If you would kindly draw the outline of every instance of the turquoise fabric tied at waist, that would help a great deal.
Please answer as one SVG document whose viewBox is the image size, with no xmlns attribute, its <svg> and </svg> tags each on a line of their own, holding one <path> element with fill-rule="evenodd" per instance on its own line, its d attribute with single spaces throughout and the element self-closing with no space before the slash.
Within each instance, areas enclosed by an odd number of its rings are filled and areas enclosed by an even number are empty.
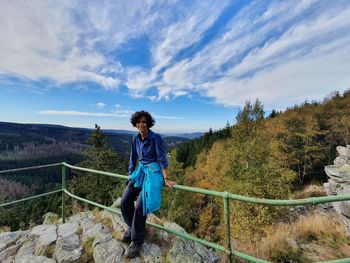
<svg viewBox="0 0 350 263">
<path fill-rule="evenodd" d="M 163 177 L 161 168 L 158 162 L 151 162 L 153 163 L 144 164 L 140 163 L 134 172 L 130 176 L 130 182 L 134 183 L 134 187 L 138 188 L 142 188 L 142 193 L 143 215 L 147 215 L 160 209 L 161 205 L 161 193 L 163 189 Z"/>
</svg>

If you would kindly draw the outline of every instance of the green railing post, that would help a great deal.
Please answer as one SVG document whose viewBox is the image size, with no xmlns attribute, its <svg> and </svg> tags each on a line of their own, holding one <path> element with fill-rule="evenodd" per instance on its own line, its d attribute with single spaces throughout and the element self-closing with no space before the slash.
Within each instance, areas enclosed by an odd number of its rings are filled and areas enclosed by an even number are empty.
<svg viewBox="0 0 350 263">
<path fill-rule="evenodd" d="M 229 205 L 230 200 L 229 197 L 229 193 L 225 192 L 224 193 L 223 199 L 224 205 L 224 213 L 226 229 L 226 250 L 228 261 L 231 263 L 232 261 L 232 251 L 231 245 L 230 226 L 230 212 Z"/>
<path fill-rule="evenodd" d="M 62 223 L 65 223 L 65 194 L 64 190 L 66 190 L 66 180 L 67 168 L 63 163 L 61 167 L 62 171 L 62 188 L 61 205 L 62 206 L 61 211 Z"/>
</svg>

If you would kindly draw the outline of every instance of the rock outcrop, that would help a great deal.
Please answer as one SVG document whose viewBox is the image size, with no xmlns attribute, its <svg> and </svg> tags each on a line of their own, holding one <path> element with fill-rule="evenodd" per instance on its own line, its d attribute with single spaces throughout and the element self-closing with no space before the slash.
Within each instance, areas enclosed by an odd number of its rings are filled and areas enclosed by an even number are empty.
<svg viewBox="0 0 350 263">
<path fill-rule="evenodd" d="M 58 263 L 81 262 L 112 263 L 117 262 L 143 262 L 147 263 L 168 262 L 170 263 L 175 262 L 217 262 L 219 259 L 216 253 L 211 250 L 191 241 L 185 240 L 169 234 L 164 231 L 147 227 L 147 238 L 141 250 L 141 258 L 137 258 L 130 260 L 124 259 L 124 254 L 127 244 L 122 243 L 120 240 L 123 233 L 127 227 L 120 216 L 106 211 L 101 212 L 93 211 L 95 212 L 88 211 L 79 213 L 67 219 L 66 223 L 62 224 L 45 219 L 45 224 L 36 226 L 30 230 L 13 232 L 0 233 L 0 263 L 22 263 L 26 262 L 37 263 L 49 263 L 60 262 Z M 149 220 L 180 231 L 185 232 L 182 228 L 174 223 L 163 222 L 155 216 L 151 214 Z M 48 215 L 52 218 L 52 214 Z"/>
<path fill-rule="evenodd" d="M 328 195 L 333 195 L 350 194 L 350 145 L 345 146 L 347 147 L 338 146 L 337 151 L 339 155 L 334 161 L 334 165 L 330 165 L 325 167 L 325 171 L 329 178 L 328 182 L 324 184 L 325 189 Z M 333 206 L 336 211 L 349 221 L 350 217 L 350 201 L 344 201 L 342 202 L 334 202 Z"/>
</svg>

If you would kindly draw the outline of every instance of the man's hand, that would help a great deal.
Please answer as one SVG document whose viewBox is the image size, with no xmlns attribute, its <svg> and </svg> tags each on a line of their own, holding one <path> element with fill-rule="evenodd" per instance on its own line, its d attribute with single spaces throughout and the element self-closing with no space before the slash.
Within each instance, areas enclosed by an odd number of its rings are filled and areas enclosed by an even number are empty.
<svg viewBox="0 0 350 263">
<path fill-rule="evenodd" d="M 171 189 L 173 189 L 173 185 L 177 184 L 173 181 L 172 181 L 165 179 L 164 184 L 165 182 L 165 185 L 169 187 Z"/>
</svg>

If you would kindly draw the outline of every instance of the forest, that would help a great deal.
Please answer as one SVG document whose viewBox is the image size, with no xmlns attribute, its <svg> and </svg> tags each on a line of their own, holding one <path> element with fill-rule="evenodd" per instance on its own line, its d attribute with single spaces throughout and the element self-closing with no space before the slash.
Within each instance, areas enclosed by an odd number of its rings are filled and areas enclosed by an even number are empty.
<svg viewBox="0 0 350 263">
<path fill-rule="evenodd" d="M 322 102 L 305 102 L 300 105 L 295 105 L 283 111 L 272 110 L 270 114 L 265 113 L 263 105 L 258 99 L 252 102 L 247 101 L 243 108 L 236 116 L 236 123 L 231 126 L 227 124 L 225 128 L 218 131 L 210 131 L 200 138 L 180 145 L 171 151 L 171 160 L 170 172 L 171 178 L 180 184 L 196 187 L 228 192 L 247 196 L 271 199 L 291 199 L 294 193 L 303 189 L 311 184 L 320 185 L 328 180 L 323 167 L 331 164 L 336 156 L 336 147 L 340 145 L 344 146 L 350 143 L 350 90 L 343 93 L 335 92 L 326 97 Z M 165 191 L 163 205 L 160 216 L 176 222 L 195 235 L 210 241 L 222 243 L 225 236 L 222 200 L 208 196 L 187 194 L 179 191 L 173 192 Z M 267 235 L 269 230 L 275 225 L 286 220 L 286 209 L 253 205 L 236 202 L 231 202 L 231 222 L 233 237 L 236 241 L 245 242 L 258 241 Z"/>
</svg>

